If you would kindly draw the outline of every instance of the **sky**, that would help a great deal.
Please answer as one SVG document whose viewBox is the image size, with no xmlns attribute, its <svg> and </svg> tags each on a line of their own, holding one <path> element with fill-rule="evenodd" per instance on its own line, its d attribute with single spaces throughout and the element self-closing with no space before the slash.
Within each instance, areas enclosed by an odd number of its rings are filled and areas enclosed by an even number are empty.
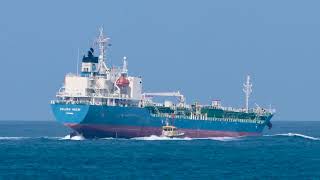
<svg viewBox="0 0 320 180">
<path fill-rule="evenodd" d="M 111 39 L 112 46 L 108 49 L 107 64 L 122 65 L 122 56 L 128 56 L 129 74 L 143 77 L 144 90 L 148 92 L 181 91 L 187 98 L 188 103 L 200 102 L 208 105 L 212 99 L 221 99 L 224 106 L 243 107 L 245 102 L 242 87 L 246 75 L 251 74 L 253 85 L 253 93 L 250 100 L 250 106 L 260 105 L 266 107 L 270 105 L 277 110 L 274 120 L 320 120 L 316 115 L 319 109 L 320 91 L 320 10 L 320 1 L 313 0 L 303 1 L 290 0 L 250 1 L 228 0 L 224 1 L 206 0 L 197 1 L 179 0 L 174 1 L 170 0 L 153 1 L 147 0 L 81 1 L 77 0 L 61 1 L 25 1 L 10 0 L 1 2 L 0 21 L 0 43 L 1 63 L 0 78 L 1 82 L 0 95 L 0 120 L 54 120 L 50 107 L 50 100 L 55 99 L 55 94 L 63 83 L 64 75 L 70 72 L 76 72 L 79 48 L 81 56 L 91 46 L 100 26 L 104 27 L 106 33 Z"/>
</svg>

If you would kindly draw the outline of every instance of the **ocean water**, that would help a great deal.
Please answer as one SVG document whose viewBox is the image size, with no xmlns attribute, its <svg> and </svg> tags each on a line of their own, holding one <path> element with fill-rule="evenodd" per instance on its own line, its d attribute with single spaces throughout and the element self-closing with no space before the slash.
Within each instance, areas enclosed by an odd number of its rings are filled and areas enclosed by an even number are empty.
<svg viewBox="0 0 320 180">
<path fill-rule="evenodd" d="M 265 130 L 265 135 L 258 137 L 251 137 L 229 138 L 224 137 L 203 139 L 180 138 L 174 139 L 163 138 L 154 136 L 129 139 L 114 139 L 110 138 L 90 140 L 79 138 L 71 139 L 67 136 L 70 130 L 54 122 L 0 121 L 0 179 L 320 179 L 320 122 L 295 122 L 289 121 L 273 122 L 273 130 Z"/>
</svg>

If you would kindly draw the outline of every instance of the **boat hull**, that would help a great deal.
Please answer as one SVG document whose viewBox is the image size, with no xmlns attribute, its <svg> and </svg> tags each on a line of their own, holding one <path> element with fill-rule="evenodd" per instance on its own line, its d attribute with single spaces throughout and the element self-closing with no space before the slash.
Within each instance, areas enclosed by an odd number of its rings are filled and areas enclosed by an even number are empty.
<svg viewBox="0 0 320 180">
<path fill-rule="evenodd" d="M 61 123 L 88 138 L 101 138 L 108 137 L 125 138 L 142 137 L 154 135 L 160 136 L 162 132 L 162 127 L 168 118 L 164 117 L 155 117 L 145 108 L 112 106 L 67 104 L 52 104 L 52 111 L 57 121 Z M 261 135 L 264 128 L 271 118 L 271 117 L 261 123 L 245 122 L 240 122 L 228 119 L 222 120 L 206 120 L 179 118 L 170 119 L 179 130 L 183 132 L 185 137 L 196 138 L 219 137 L 257 136 L 255 135 Z"/>
</svg>

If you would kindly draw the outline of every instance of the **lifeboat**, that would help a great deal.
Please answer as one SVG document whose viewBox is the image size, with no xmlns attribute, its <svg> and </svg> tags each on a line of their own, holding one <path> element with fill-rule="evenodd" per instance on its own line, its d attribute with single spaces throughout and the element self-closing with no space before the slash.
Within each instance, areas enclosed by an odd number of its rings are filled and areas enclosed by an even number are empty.
<svg viewBox="0 0 320 180">
<path fill-rule="evenodd" d="M 130 82 L 124 75 L 121 75 L 117 81 L 116 80 L 116 85 L 119 87 L 125 87 L 129 86 Z"/>
</svg>

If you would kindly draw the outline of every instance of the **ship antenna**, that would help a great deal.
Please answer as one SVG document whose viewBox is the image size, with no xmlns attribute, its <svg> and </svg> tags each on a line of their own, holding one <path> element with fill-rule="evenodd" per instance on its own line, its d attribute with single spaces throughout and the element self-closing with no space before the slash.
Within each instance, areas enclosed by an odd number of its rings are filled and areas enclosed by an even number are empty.
<svg viewBox="0 0 320 180">
<path fill-rule="evenodd" d="M 252 92 L 252 85 L 250 81 L 250 77 L 251 76 L 247 75 L 246 83 L 242 85 L 244 86 L 243 91 L 245 94 L 245 109 L 248 114 L 249 108 L 249 98 Z"/>
<path fill-rule="evenodd" d="M 123 64 L 122 73 L 127 74 L 128 73 L 128 69 L 127 58 L 125 55 L 123 58 Z"/>
<path fill-rule="evenodd" d="M 106 37 L 103 33 L 103 27 L 100 27 L 99 30 L 99 35 L 97 39 L 96 40 L 97 45 L 98 43 L 99 49 L 99 60 L 98 69 L 99 73 L 104 74 L 108 69 L 105 62 L 106 52 L 106 45 L 109 45 L 108 41 L 109 43 L 110 38 Z"/>
</svg>

